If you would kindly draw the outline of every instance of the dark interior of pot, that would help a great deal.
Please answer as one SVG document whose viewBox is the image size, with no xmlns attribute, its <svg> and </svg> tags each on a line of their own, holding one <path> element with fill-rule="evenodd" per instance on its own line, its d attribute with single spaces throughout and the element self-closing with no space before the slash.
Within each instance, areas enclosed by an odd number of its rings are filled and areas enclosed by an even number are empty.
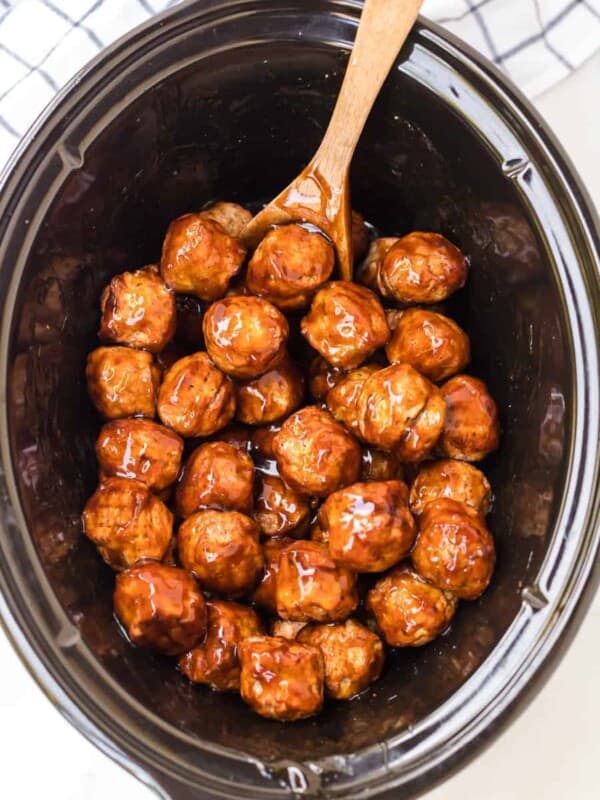
<svg viewBox="0 0 600 800">
<path fill-rule="evenodd" d="M 322 136 L 341 78 L 347 55 L 330 45 L 290 43 L 264 50 L 260 44 L 205 59 L 202 70 L 191 67 L 168 78 L 125 109 L 88 145 L 83 162 L 62 185 L 34 242 L 18 296 L 11 347 L 10 408 L 13 459 L 27 522 L 57 595 L 93 653 L 130 694 L 166 721 L 199 737 L 264 758 L 285 757 L 299 759 L 351 751 L 378 742 L 422 718 L 452 694 L 491 652 L 521 605 L 523 588 L 533 579 L 543 559 L 561 493 L 566 412 L 570 404 L 565 329 L 557 290 L 536 235 L 510 181 L 456 114 L 400 71 L 394 70 L 374 110 L 355 157 L 352 178 L 353 205 L 385 235 L 399 235 L 414 229 L 439 231 L 458 244 L 471 259 L 470 281 L 447 307 L 471 335 L 474 352 L 472 370 L 487 381 L 502 413 L 502 449 L 483 464 L 496 494 L 490 523 L 499 551 L 496 575 L 488 592 L 476 603 L 463 603 L 449 633 L 429 646 L 392 652 L 382 679 L 361 696 L 348 703 L 331 703 L 320 717 L 289 725 L 261 720 L 234 695 L 217 694 L 187 682 L 171 661 L 130 647 L 112 617 L 113 575 L 81 533 L 80 510 L 96 483 L 93 445 L 100 422 L 85 395 L 84 366 L 87 352 L 97 344 L 100 290 L 112 274 L 158 260 L 166 225 L 173 217 L 219 198 L 254 204 L 275 194 L 307 161 Z"/>
</svg>

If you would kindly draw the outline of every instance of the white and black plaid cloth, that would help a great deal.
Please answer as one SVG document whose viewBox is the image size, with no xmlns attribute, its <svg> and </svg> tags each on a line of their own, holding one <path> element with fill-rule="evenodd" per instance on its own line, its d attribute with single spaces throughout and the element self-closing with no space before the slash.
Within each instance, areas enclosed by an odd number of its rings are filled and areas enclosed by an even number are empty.
<svg viewBox="0 0 600 800">
<path fill-rule="evenodd" d="M 0 166 L 4 163 L 20 138 L 59 88 L 99 51 L 135 25 L 181 0 L 0 0 Z M 600 0 L 426 0 L 423 13 L 465 40 L 505 70 L 527 95 L 535 96 L 567 75 L 600 48 Z M 591 102 L 600 102 L 600 92 Z"/>
</svg>

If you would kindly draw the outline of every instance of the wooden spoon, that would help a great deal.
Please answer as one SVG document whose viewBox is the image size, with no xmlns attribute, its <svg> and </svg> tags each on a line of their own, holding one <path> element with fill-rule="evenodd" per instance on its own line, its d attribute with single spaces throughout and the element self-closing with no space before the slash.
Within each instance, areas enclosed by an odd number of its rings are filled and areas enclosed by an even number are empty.
<svg viewBox="0 0 600 800">
<path fill-rule="evenodd" d="M 349 170 L 352 157 L 368 116 L 384 81 L 416 19 L 423 0 L 366 0 L 352 51 L 338 98 L 328 127 L 319 148 L 306 168 L 273 200 L 248 223 L 241 232 L 241 237 L 249 247 L 255 247 L 271 226 L 295 222 L 309 222 L 323 230 L 331 239 L 336 249 L 341 276 L 346 280 L 351 280 L 353 262 L 350 213 Z"/>
</svg>

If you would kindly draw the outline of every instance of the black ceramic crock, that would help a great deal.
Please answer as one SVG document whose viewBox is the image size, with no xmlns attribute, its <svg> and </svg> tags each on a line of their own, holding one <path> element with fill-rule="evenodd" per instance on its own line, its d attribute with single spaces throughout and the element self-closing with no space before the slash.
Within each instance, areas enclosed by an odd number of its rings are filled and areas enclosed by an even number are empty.
<svg viewBox="0 0 600 800">
<path fill-rule="evenodd" d="M 502 449 L 484 465 L 496 493 L 491 525 L 500 554 L 491 589 L 477 603 L 464 603 L 449 634 L 425 648 L 391 654 L 383 679 L 353 702 L 332 705 L 317 719 L 286 725 L 259 719 L 238 698 L 191 686 L 166 660 L 132 649 L 121 636 L 111 615 L 112 576 L 81 533 L 80 510 L 96 479 L 92 447 L 98 424 L 84 393 L 84 356 L 96 343 L 99 291 L 112 274 L 156 260 L 168 220 L 218 197 L 254 203 L 273 195 L 306 163 L 324 133 L 361 11 L 357 0 L 211 0 L 183 4 L 116 43 L 72 81 L 26 138 L 4 176 L 1 195 L 0 289 L 3 306 L 0 357 L 1 496 L 0 609 L 6 630 L 30 671 L 50 698 L 81 732 L 166 798 L 268 798 L 299 796 L 337 798 L 410 797 L 461 763 L 517 709 L 522 709 L 574 632 L 593 591 L 598 516 L 599 360 L 599 235 L 589 201 L 563 153 L 531 107 L 504 78 L 476 54 L 425 20 L 419 21 L 380 95 L 355 156 L 352 179 L 353 203 L 386 235 L 417 229 L 442 231 L 471 257 L 470 282 L 449 307 L 471 334 L 474 347 L 473 370 L 488 382 L 502 412 Z"/>
</svg>

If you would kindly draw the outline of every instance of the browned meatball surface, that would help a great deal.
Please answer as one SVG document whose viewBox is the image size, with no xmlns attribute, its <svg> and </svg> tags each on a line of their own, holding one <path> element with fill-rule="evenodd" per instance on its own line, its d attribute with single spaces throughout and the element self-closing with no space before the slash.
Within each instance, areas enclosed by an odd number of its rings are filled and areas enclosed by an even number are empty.
<svg viewBox="0 0 600 800">
<path fill-rule="evenodd" d="M 309 390 L 312 397 L 318 401 L 324 401 L 327 393 L 343 379 L 346 374 L 346 370 L 332 365 L 320 356 L 317 356 L 311 361 L 309 379 Z"/>
<path fill-rule="evenodd" d="M 412 559 L 415 569 L 425 578 L 439 588 L 453 592 L 459 598 L 473 600 L 480 596 L 490 583 L 495 563 L 495 549 L 492 537 L 481 514 L 466 504 L 445 497 L 428 503 L 419 520 L 419 533 L 412 554 Z"/>
<path fill-rule="evenodd" d="M 423 464 L 420 469 L 411 487 L 410 496 L 410 506 L 413 514 L 420 515 L 429 502 L 445 497 L 465 503 L 485 516 L 490 509 L 492 497 L 491 487 L 485 475 L 477 468 L 466 462 L 449 459 L 444 459 Z"/>
<path fill-rule="evenodd" d="M 204 642 L 183 655 L 179 662 L 180 670 L 193 682 L 207 684 L 216 691 L 237 691 L 240 685 L 240 669 L 237 651 L 239 643 L 246 638 L 263 634 L 263 626 L 256 612 L 247 606 L 232 602 L 217 600 L 207 601 L 208 620 L 207 633 Z"/>
<path fill-rule="evenodd" d="M 360 471 L 361 451 L 360 447 L 343 426 L 336 422 L 328 412 L 314 406 L 307 406 L 287 419 L 273 441 L 273 447 L 281 475 L 285 482 L 298 492 L 310 495 L 325 496 L 335 490 L 356 480 Z"/>
<path fill-rule="evenodd" d="M 210 219 L 218 223 L 223 229 L 227 235 L 236 238 L 240 236 L 242 230 L 245 226 L 252 218 L 252 213 L 240 205 L 232 202 L 220 201 L 201 212 L 202 216 Z"/>
<path fill-rule="evenodd" d="M 358 416 L 358 397 L 367 378 L 381 368 L 376 364 L 367 364 L 346 374 L 327 394 L 326 399 L 327 408 L 335 419 L 343 424 L 353 434 L 360 439 L 360 428 Z"/>
<path fill-rule="evenodd" d="M 158 413 L 162 422 L 184 437 L 197 437 L 211 435 L 228 424 L 235 414 L 235 398 L 233 382 L 210 362 L 207 353 L 199 352 L 183 358 L 178 361 L 165 373 L 158 397 Z"/>
<path fill-rule="evenodd" d="M 379 348 L 387 343 L 390 333 L 383 308 L 375 294 L 365 287 L 346 281 L 334 281 L 319 290 L 313 300 L 309 313 L 301 321 L 301 331 L 311 346 L 333 365 L 347 369 L 356 368 Z"/>
<path fill-rule="evenodd" d="M 183 441 L 177 434 L 164 426 L 147 419 L 133 418 L 112 421 L 104 425 L 97 439 L 95 449 L 101 477 L 111 477 L 116 476 L 135 479 L 143 482 L 154 491 L 160 492 L 176 481 L 183 450 Z"/>
<path fill-rule="evenodd" d="M 421 461 L 433 448 L 441 434 L 445 416 L 445 406 L 440 390 L 406 363 L 381 369 L 369 376 L 363 385 L 357 403 L 357 411 L 361 436 L 367 442 L 382 448 L 393 450 L 403 462 Z"/>
<path fill-rule="evenodd" d="M 335 561 L 357 572 L 381 572 L 396 564 L 409 553 L 415 538 L 416 527 L 408 505 L 408 490 L 404 482 L 396 480 L 354 484 L 331 494 L 320 508 L 318 518 L 319 525 L 327 537 L 329 552 Z"/>
<path fill-rule="evenodd" d="M 252 425 L 267 425 L 288 416 L 301 405 L 304 395 L 304 377 L 300 368 L 287 356 L 277 367 L 252 380 L 237 387 L 237 403 L 236 416 L 242 422 Z"/>
<path fill-rule="evenodd" d="M 470 345 L 468 336 L 453 320 L 441 314 L 426 309 L 410 308 L 400 313 L 396 321 L 396 325 L 391 338 L 386 347 L 387 356 L 391 364 L 407 363 L 434 382 L 439 382 L 464 369 L 470 359 Z"/>
<path fill-rule="evenodd" d="M 114 597 L 115 612 L 134 644 L 151 648 L 168 655 L 176 655 L 191 649 L 205 635 L 207 614 L 204 598 L 192 576 L 185 570 L 157 563 L 146 563 L 123 572 L 117 576 Z"/>
<path fill-rule="evenodd" d="M 179 528 L 178 537 L 178 553 L 183 566 L 193 572 L 205 590 L 236 596 L 250 591 L 257 581 L 263 567 L 263 551 L 258 541 L 259 529 L 255 522 L 245 515 L 234 511 L 204 510 L 196 513 L 186 519 Z"/>
<path fill-rule="evenodd" d="M 256 377 L 276 367 L 285 357 L 289 329 L 287 320 L 273 304 L 259 297 L 241 296 L 232 296 L 215 302 L 207 309 L 203 322 L 204 336 L 207 350 L 214 363 L 224 372 L 236 378 L 247 379 Z"/>
<path fill-rule="evenodd" d="M 308 230 L 300 225 L 292 224 L 270 229 L 256 249 L 248 265 L 247 282 L 249 290 L 255 294 L 264 296 L 280 308 L 285 309 L 301 308 L 307 305 L 311 296 L 331 275 L 334 265 L 334 248 L 319 232 Z"/>
<path fill-rule="evenodd" d="M 329 531 L 324 531 L 317 520 L 311 527 L 310 532 L 310 538 L 311 540 L 319 543 L 328 544 L 329 538 Z"/>
<path fill-rule="evenodd" d="M 239 241 L 226 233 L 223 227 L 217 222 L 201 213 L 190 213 L 177 218 L 169 225 L 163 245 L 160 269 L 164 282 L 176 292 L 194 295 L 206 301 L 212 301 L 225 295 L 231 279 L 239 272 L 247 252 Z"/>
<path fill-rule="evenodd" d="M 309 499 L 297 493 L 283 482 L 279 477 L 270 475 L 261 475 L 258 484 L 258 488 L 256 496 L 254 517 L 264 536 L 280 536 L 293 531 L 304 523 L 308 521 L 311 510 Z"/>
<path fill-rule="evenodd" d="M 499 446 L 500 430 L 497 407 L 484 382 L 469 375 L 456 375 L 445 383 L 441 388 L 442 395 L 446 405 L 445 424 L 437 447 L 442 454 L 451 458 L 468 461 L 480 461 Z"/>
<path fill-rule="evenodd" d="M 101 340 L 122 344 L 156 353 L 163 350 L 175 333 L 176 315 L 175 296 L 171 289 L 165 284 L 156 266 L 150 266 L 133 272 L 125 272 L 115 276 L 104 290 L 101 297 L 101 321 L 99 336 Z"/>
<path fill-rule="evenodd" d="M 351 210 L 351 233 L 353 258 L 355 263 L 362 261 L 368 252 L 371 238 L 369 227 L 366 225 L 364 217 L 355 210 Z"/>
<path fill-rule="evenodd" d="M 378 294 L 383 294 L 379 281 L 379 275 L 383 261 L 387 253 L 398 240 L 398 237 L 385 237 L 374 239 L 371 243 L 364 260 L 357 270 L 356 275 L 356 280 Z"/>
<path fill-rule="evenodd" d="M 144 560 L 163 560 L 171 542 L 173 522 L 172 514 L 158 497 L 157 498 L 143 482 L 113 476 L 102 481 L 84 508 L 83 519 L 85 533 L 96 545 L 105 562 L 114 569 L 126 569 Z"/>
<path fill-rule="evenodd" d="M 272 622 L 270 632 L 272 636 L 277 636 L 289 640 L 295 640 L 298 634 L 308 623 L 277 619 Z"/>
<path fill-rule="evenodd" d="M 151 353 L 126 347 L 98 347 L 88 355 L 86 370 L 87 388 L 91 401 L 99 413 L 107 419 L 116 419 L 132 416 L 154 417 L 156 412 L 156 400 L 161 374 L 160 368 L 155 364 Z"/>
<path fill-rule="evenodd" d="M 250 595 L 250 600 L 258 606 L 272 614 L 276 614 L 277 610 L 276 593 L 277 578 L 279 571 L 279 561 L 281 552 L 287 545 L 292 544 L 294 540 L 286 537 L 267 539 L 263 545 L 264 559 L 263 571 L 260 580 L 256 587 Z"/>
<path fill-rule="evenodd" d="M 299 621 L 335 622 L 347 618 L 358 605 L 358 597 L 355 574 L 343 566 L 336 564 L 329 553 L 326 545 L 313 541 L 299 541 L 288 546 L 281 551 L 276 585 L 277 611 L 281 618 Z"/>
<path fill-rule="evenodd" d="M 328 695 L 339 700 L 348 699 L 364 690 L 367 686 L 378 679 L 382 671 L 384 660 L 384 650 L 382 640 L 364 625 L 353 619 L 349 619 L 342 623 L 334 624 L 307 625 L 297 635 L 296 641 L 317 647 L 321 652 L 324 660 L 325 676 L 325 688 Z"/>
<path fill-rule="evenodd" d="M 213 507 L 249 513 L 252 508 L 254 480 L 254 465 L 249 455 L 231 444 L 220 441 L 204 443 L 194 450 L 186 462 L 177 487 L 176 496 L 177 513 L 184 518 L 202 508 Z"/>
<path fill-rule="evenodd" d="M 242 698 L 261 716 L 284 721 L 298 720 L 315 714 L 322 708 L 324 689 L 324 666 L 321 651 L 310 645 L 299 644 L 282 638 L 262 636 L 244 639 L 238 647 L 241 670 L 240 690 Z"/>
<path fill-rule="evenodd" d="M 441 235 L 436 233 L 412 232 L 398 240 L 385 255 L 379 271 L 379 285 L 384 296 L 405 304 L 420 303 L 428 304 L 440 302 L 464 286 L 468 272 L 467 261 L 461 251 Z"/>
<path fill-rule="evenodd" d="M 457 605 L 456 597 L 451 593 L 433 586 L 408 566 L 401 566 L 380 579 L 367 594 L 367 609 L 373 613 L 378 627 L 388 644 L 393 647 L 422 646 L 432 641 L 447 628 L 454 615 Z"/>
<path fill-rule="evenodd" d="M 403 468 L 398 458 L 394 453 L 383 451 L 368 447 L 364 447 L 362 454 L 362 465 L 360 477 L 360 481 L 372 481 L 403 480 Z"/>
</svg>

